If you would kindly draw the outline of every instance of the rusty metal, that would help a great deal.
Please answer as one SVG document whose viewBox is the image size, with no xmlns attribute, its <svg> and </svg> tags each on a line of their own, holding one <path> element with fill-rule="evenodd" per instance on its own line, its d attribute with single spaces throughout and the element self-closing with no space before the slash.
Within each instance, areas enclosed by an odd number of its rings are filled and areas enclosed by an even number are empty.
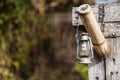
<svg viewBox="0 0 120 80">
<path fill-rule="evenodd" d="M 98 22 L 102 23 L 101 24 L 101 28 L 100 26 L 102 32 L 104 32 L 104 25 L 105 27 L 104 22 L 104 15 L 105 17 L 104 10 L 104 4 L 99 4 L 99 13 Z"/>
<path fill-rule="evenodd" d="M 113 31 L 109 32 L 103 32 L 104 37 L 107 38 L 115 38 L 120 37 L 120 31 L 112 32 Z"/>
</svg>

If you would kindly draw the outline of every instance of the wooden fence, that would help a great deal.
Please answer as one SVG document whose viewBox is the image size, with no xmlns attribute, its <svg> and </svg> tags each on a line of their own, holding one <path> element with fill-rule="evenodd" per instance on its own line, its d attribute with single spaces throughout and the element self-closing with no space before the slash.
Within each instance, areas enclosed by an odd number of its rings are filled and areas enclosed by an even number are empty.
<svg viewBox="0 0 120 80">
<path fill-rule="evenodd" d="M 103 33 L 108 32 L 113 32 L 113 35 L 106 38 L 106 39 L 108 43 L 110 48 L 110 52 L 104 57 L 100 57 L 96 55 L 97 53 L 98 52 L 94 52 L 95 56 L 92 61 L 93 63 L 88 65 L 89 71 L 88 69 L 89 76 L 89 80 L 120 80 L 120 3 L 116 3 L 112 4 L 96 5 L 92 6 L 92 7 L 94 15 L 95 16 L 98 23 L 101 29 L 101 30 Z M 78 26 L 83 24 L 82 23 L 76 24 L 75 25 L 76 21 L 78 22 L 82 22 L 77 18 L 79 20 L 74 20 L 73 23 L 74 26 Z"/>
</svg>

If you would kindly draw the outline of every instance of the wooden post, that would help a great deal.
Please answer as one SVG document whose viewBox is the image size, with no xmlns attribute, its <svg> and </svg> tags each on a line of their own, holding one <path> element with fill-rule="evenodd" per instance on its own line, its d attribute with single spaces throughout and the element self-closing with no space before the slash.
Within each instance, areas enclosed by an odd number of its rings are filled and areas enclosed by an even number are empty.
<svg viewBox="0 0 120 80">
<path fill-rule="evenodd" d="M 89 80 L 120 80 L 120 3 L 115 3 L 113 4 L 105 4 L 103 8 L 102 7 L 104 14 L 103 12 L 104 16 L 101 22 L 100 19 L 99 19 L 101 15 L 101 5 L 96 5 L 92 6 L 93 13 L 96 19 L 98 24 L 103 31 L 102 33 L 106 36 L 108 37 L 106 37 L 107 43 L 108 43 L 110 47 L 110 51 L 108 55 L 107 55 L 103 58 L 96 55 L 95 56 L 92 61 L 92 64 L 89 64 L 88 67 Z M 73 10 L 73 26 L 79 26 L 84 24 L 81 23 L 77 24 L 77 22 L 81 22 L 80 18 L 76 18 L 79 17 L 77 12 L 76 14 L 76 9 L 79 7 L 74 7 Z M 93 53 L 97 54 L 99 53 L 95 52 Z M 110 34 L 106 34 L 108 33 L 110 32 Z"/>
</svg>

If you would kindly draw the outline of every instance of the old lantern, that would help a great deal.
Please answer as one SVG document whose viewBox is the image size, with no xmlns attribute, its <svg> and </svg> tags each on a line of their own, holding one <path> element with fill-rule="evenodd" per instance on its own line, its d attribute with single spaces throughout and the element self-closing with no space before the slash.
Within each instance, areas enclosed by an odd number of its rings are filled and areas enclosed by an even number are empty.
<svg viewBox="0 0 120 80">
<path fill-rule="evenodd" d="M 93 57 L 93 52 L 91 39 L 88 35 L 87 33 L 81 33 L 80 35 L 76 36 L 77 48 L 77 55 L 76 56 L 79 62 L 79 63 L 88 64 L 92 62 L 91 60 Z"/>
</svg>

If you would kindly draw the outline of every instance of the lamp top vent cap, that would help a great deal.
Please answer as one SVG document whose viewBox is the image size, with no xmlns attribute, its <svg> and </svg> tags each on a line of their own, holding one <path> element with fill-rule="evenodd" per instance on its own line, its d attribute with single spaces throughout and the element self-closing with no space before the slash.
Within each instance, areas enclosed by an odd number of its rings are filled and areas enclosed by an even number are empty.
<svg viewBox="0 0 120 80">
<path fill-rule="evenodd" d="M 88 33 L 83 33 L 79 36 L 81 36 L 80 39 L 81 40 L 88 40 L 88 37 L 89 39 Z"/>
</svg>

